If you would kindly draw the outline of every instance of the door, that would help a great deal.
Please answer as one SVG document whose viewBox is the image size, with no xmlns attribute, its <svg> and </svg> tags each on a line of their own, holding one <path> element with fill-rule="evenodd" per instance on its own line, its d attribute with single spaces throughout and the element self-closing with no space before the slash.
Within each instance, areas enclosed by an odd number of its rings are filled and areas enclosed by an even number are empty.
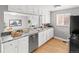
<svg viewBox="0 0 79 59">
<path fill-rule="evenodd" d="M 53 38 L 54 36 L 54 29 L 52 27 L 49 32 L 50 38 Z"/>
<path fill-rule="evenodd" d="M 43 43 L 44 39 L 44 32 L 39 32 L 38 37 L 38 44 L 39 48 Z"/>
<path fill-rule="evenodd" d="M 49 29 L 46 31 L 47 37 L 46 39 L 49 40 L 50 38 L 50 29 Z"/>
<path fill-rule="evenodd" d="M 47 31 L 45 29 L 43 36 L 43 43 L 47 42 L 46 36 L 47 37 L 46 33 Z"/>
<path fill-rule="evenodd" d="M 46 39 L 46 31 L 41 31 L 43 32 L 39 32 L 38 37 L 38 46 L 40 46 L 44 44 L 47 40 Z"/>
<path fill-rule="evenodd" d="M 24 37 L 23 37 L 19 39 L 18 40 L 18 53 L 28 53 L 28 46 L 29 48 L 28 43 L 28 36 Z"/>
<path fill-rule="evenodd" d="M 50 29 L 48 29 L 47 32 L 47 40 L 51 39 L 54 35 L 53 31 L 54 33 L 53 28 Z"/>
<path fill-rule="evenodd" d="M 10 42 L 4 43 L 2 44 L 3 48 L 3 53 L 17 53 L 17 40 L 15 40 Z"/>
</svg>

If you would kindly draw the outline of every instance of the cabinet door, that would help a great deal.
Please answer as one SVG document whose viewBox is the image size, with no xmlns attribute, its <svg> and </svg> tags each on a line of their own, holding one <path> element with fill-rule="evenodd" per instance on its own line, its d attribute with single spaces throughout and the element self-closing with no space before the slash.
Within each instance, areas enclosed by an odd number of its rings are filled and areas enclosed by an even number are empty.
<svg viewBox="0 0 79 59">
<path fill-rule="evenodd" d="M 50 11 L 46 11 L 45 17 L 46 21 L 45 20 L 46 25 L 48 23 L 50 23 Z"/>
<path fill-rule="evenodd" d="M 47 31 L 47 40 L 51 39 L 54 35 L 53 32 L 53 28 L 49 29 Z"/>
<path fill-rule="evenodd" d="M 42 31 L 44 32 L 40 32 L 38 35 L 38 46 L 40 46 L 44 44 L 47 40 L 46 39 L 46 31 Z"/>
<path fill-rule="evenodd" d="M 39 8 L 34 8 L 34 14 L 39 15 Z"/>
<path fill-rule="evenodd" d="M 42 24 L 45 24 L 50 23 L 50 11 L 49 11 L 45 9 L 43 9 L 42 12 L 42 17 L 41 21 L 42 19 Z"/>
<path fill-rule="evenodd" d="M 33 15 L 31 21 L 31 25 L 34 25 L 35 27 L 39 27 L 39 16 Z"/>
<path fill-rule="evenodd" d="M 9 5 L 8 8 L 9 11 L 20 12 L 22 12 L 23 14 L 24 10 L 24 6 L 20 5 Z"/>
<path fill-rule="evenodd" d="M 41 46 L 43 44 L 44 38 L 44 32 L 39 32 L 38 37 L 38 46 Z"/>
<path fill-rule="evenodd" d="M 48 30 L 50 29 L 46 30 L 46 35 L 47 35 L 46 39 L 49 40 L 50 38 L 50 34 L 49 36 L 50 32 L 49 34 L 50 30 Z"/>
<path fill-rule="evenodd" d="M 21 38 L 18 40 L 18 53 L 27 53 L 28 51 L 28 36 Z"/>
<path fill-rule="evenodd" d="M 44 33 L 43 38 L 44 36 L 43 41 L 43 43 L 47 42 L 47 38 L 46 40 L 47 34 L 46 36 L 47 31 L 45 29 Z"/>
<path fill-rule="evenodd" d="M 17 40 L 16 40 L 2 44 L 3 48 L 3 53 L 17 53 Z"/>
<path fill-rule="evenodd" d="M 49 32 L 50 38 L 54 37 L 54 29 L 52 27 Z"/>
</svg>

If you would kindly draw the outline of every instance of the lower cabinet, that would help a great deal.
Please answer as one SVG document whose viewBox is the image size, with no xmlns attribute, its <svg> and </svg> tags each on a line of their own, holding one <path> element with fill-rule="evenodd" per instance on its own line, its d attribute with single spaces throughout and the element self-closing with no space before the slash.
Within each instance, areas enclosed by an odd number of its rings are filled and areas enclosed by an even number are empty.
<svg viewBox="0 0 79 59">
<path fill-rule="evenodd" d="M 28 36 L 22 38 L 9 42 L 3 43 L 2 46 L 2 52 L 5 53 L 28 53 L 28 47 L 29 49 L 28 44 Z"/>
<path fill-rule="evenodd" d="M 54 37 L 54 29 L 52 27 L 49 32 L 50 34 L 49 33 L 51 39 L 52 38 Z"/>
<path fill-rule="evenodd" d="M 17 53 L 17 40 L 15 40 L 10 42 L 4 43 L 2 45 L 2 52 L 5 53 Z"/>
<path fill-rule="evenodd" d="M 54 36 L 54 32 L 53 28 L 49 28 L 49 29 L 42 31 L 37 34 L 29 36 L 23 37 L 19 39 L 8 42 L 1 44 L 2 49 L 1 47 L 1 49 L 3 53 L 27 53 L 31 52 L 38 47 L 39 47 L 49 40 L 51 38 Z"/>
<path fill-rule="evenodd" d="M 46 35 L 48 41 L 50 39 L 53 37 L 54 37 L 54 30 L 55 29 L 51 28 L 47 30 L 47 37 Z"/>
<path fill-rule="evenodd" d="M 18 41 L 18 48 L 17 46 L 18 50 L 17 52 L 20 53 L 27 53 L 28 51 L 29 46 L 28 45 L 29 41 L 29 37 L 28 36 L 26 37 L 20 38 Z"/>
<path fill-rule="evenodd" d="M 44 38 L 43 34 L 44 36 L 44 32 L 39 32 L 38 35 L 38 47 L 39 47 L 44 43 L 42 43 Z"/>
<path fill-rule="evenodd" d="M 39 47 L 45 43 L 46 42 L 53 37 L 54 37 L 54 29 L 52 28 L 50 28 L 46 30 L 38 33 L 38 47 Z"/>
<path fill-rule="evenodd" d="M 39 32 L 38 35 L 38 47 L 39 47 L 46 42 L 46 31 L 41 31 L 43 32 Z"/>
</svg>

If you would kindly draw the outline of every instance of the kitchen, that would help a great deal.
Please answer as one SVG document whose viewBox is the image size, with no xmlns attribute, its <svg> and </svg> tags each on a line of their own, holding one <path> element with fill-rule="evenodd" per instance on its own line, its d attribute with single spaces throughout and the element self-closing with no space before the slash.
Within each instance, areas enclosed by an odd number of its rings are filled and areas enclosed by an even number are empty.
<svg viewBox="0 0 79 59">
<path fill-rule="evenodd" d="M 64 38 L 62 39 L 61 35 L 59 35 L 61 38 L 55 36 L 58 35 L 55 33 L 57 33 L 56 29 L 57 30 L 54 25 L 55 23 L 52 19 L 53 15 L 52 17 L 53 13 L 59 10 L 69 9 L 70 8 L 75 8 L 79 6 L 66 6 L 60 7 L 60 5 L 57 5 L 53 6 L 53 9 L 52 6 L 48 6 L 48 5 L 46 6 L 42 5 L 44 6 L 36 5 L 38 6 L 28 5 L 3 5 L 5 6 L 0 6 L 1 7 L 3 8 L 1 9 L 2 15 L 1 13 L 2 20 L 0 20 L 0 21 L 2 25 L 0 26 L 1 28 L 0 32 L 1 34 L 0 46 L 1 48 L 1 53 L 32 53 L 36 50 L 38 49 L 49 41 L 55 39 L 53 38 L 58 38 L 63 41 L 64 41 L 68 44 L 69 44 L 68 40 L 69 35 L 65 38 L 64 36 L 68 33 L 62 35 L 65 35 L 63 36 Z M 67 40 L 62 40 L 64 39 L 68 39 Z M 69 33 L 68 30 L 67 32 Z M 51 14 L 52 12 L 52 15 Z"/>
<path fill-rule="evenodd" d="M 44 25 L 41 21 L 43 20 L 40 20 L 41 16 L 41 15 L 34 14 L 28 13 L 13 12 L 5 11 L 4 14 L 4 29 L 1 35 L 2 38 L 1 43 L 1 52 L 4 53 L 26 53 L 33 52 L 33 50 L 34 50 L 42 45 L 46 42 L 55 35 L 54 34 L 53 32 L 50 31 L 54 31 L 53 27 L 50 25 L 49 27 L 45 26 Z M 35 20 L 36 18 L 36 22 Z M 47 20 L 46 22 L 48 22 Z M 9 6 L 8 7 L 9 9 Z M 43 21 L 44 23 L 44 20 Z"/>
<path fill-rule="evenodd" d="M 35 49 L 39 47 L 47 41 L 48 41 L 48 39 L 52 38 L 53 34 L 53 32 L 51 34 L 51 31 L 53 31 L 53 29 L 52 27 L 43 27 L 45 28 L 42 27 L 40 28 L 36 26 L 40 24 L 37 22 L 36 21 L 36 25 L 35 23 L 36 27 L 30 27 L 28 23 L 26 22 L 32 22 L 30 21 L 29 21 L 27 17 L 31 17 L 30 15 L 26 15 L 20 14 L 17 13 L 17 14 L 13 12 L 4 12 L 4 18 L 6 26 L 6 27 L 4 31 L 4 33 L 2 33 L 2 37 L 3 35 L 2 40 L 3 38 L 2 43 L 3 43 L 2 46 L 3 52 L 8 53 L 6 52 L 10 53 L 8 52 L 18 53 L 22 53 L 31 52 Z M 34 18 L 38 20 L 39 22 L 39 18 L 36 14 L 36 16 L 34 16 Z M 12 23 L 16 21 L 17 22 L 17 25 L 15 25 L 16 23 Z M 46 36 L 44 38 L 41 36 Z M 35 25 L 30 24 L 33 26 Z M 8 32 L 8 33 L 5 32 L 9 31 Z M 8 36 L 6 36 L 7 33 Z M 18 24 L 19 21 L 19 26 Z M 33 14 L 32 16 L 33 18 Z M 21 22 L 22 20 L 22 24 Z M 32 21 L 35 19 L 31 18 L 34 19 Z M 51 35 L 52 34 L 52 37 Z M 42 40 L 44 41 L 41 41 Z"/>
</svg>

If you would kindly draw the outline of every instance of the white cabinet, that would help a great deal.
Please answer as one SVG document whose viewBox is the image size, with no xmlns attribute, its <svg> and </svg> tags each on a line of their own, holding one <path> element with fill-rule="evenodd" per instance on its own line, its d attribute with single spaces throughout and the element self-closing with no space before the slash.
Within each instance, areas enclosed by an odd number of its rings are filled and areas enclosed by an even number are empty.
<svg viewBox="0 0 79 59">
<path fill-rule="evenodd" d="M 8 8 L 9 11 L 19 12 L 24 13 L 28 13 L 33 14 L 34 12 L 33 8 L 30 7 L 32 6 L 20 5 L 9 5 Z"/>
<path fill-rule="evenodd" d="M 33 7 L 27 6 L 25 6 L 24 13 L 34 14 L 34 10 Z"/>
<path fill-rule="evenodd" d="M 27 53 L 28 51 L 29 46 L 28 45 L 29 41 L 27 40 L 29 39 L 28 36 L 26 37 L 20 38 L 18 41 L 18 53 Z"/>
<path fill-rule="evenodd" d="M 44 32 L 39 32 L 38 35 L 38 47 L 39 47 L 43 44 L 44 36 Z"/>
<path fill-rule="evenodd" d="M 50 34 L 49 36 L 50 32 L 49 34 L 50 30 L 48 28 L 46 31 L 46 40 L 48 41 L 50 38 Z"/>
<path fill-rule="evenodd" d="M 17 40 L 15 40 L 10 42 L 4 43 L 2 44 L 2 48 L 3 48 L 2 52 L 5 53 L 17 53 Z"/>
<path fill-rule="evenodd" d="M 1 49 L 3 53 L 28 53 L 29 51 L 28 50 L 29 48 L 28 43 L 29 45 L 28 39 L 29 41 L 28 36 L 25 37 L 23 37 L 19 39 L 8 42 L 1 44 L 2 49 L 1 47 Z"/>
<path fill-rule="evenodd" d="M 40 32 L 38 34 L 38 45 L 39 47 L 46 42 L 46 32 L 44 31 Z"/>
<path fill-rule="evenodd" d="M 34 8 L 34 14 L 39 15 L 39 8 Z"/>
<path fill-rule="evenodd" d="M 51 23 L 50 22 L 50 10 L 49 10 L 46 8 L 42 8 L 42 5 L 41 7 L 37 6 L 27 5 L 12 5 L 8 6 L 8 11 L 12 11 L 16 12 L 27 13 L 31 14 L 42 15 L 41 22 L 43 24 Z"/>
<path fill-rule="evenodd" d="M 46 31 L 44 31 L 44 35 L 43 36 L 44 38 L 42 43 L 45 44 L 43 43 L 47 42 L 46 37 Z"/>
<path fill-rule="evenodd" d="M 38 45 L 39 47 L 45 43 L 46 42 L 53 37 L 54 37 L 54 32 L 53 28 L 48 28 L 50 29 L 47 29 L 43 31 L 38 33 Z"/>
<path fill-rule="evenodd" d="M 39 20 L 39 16 L 34 15 L 30 18 L 32 18 L 31 21 L 31 25 L 34 25 L 35 27 L 39 27 L 39 22 L 40 24 Z"/>
<path fill-rule="evenodd" d="M 50 38 L 54 37 L 54 32 L 53 28 L 51 28 L 47 30 L 47 40 L 52 39 Z"/>
<path fill-rule="evenodd" d="M 48 23 L 50 23 L 50 11 L 47 11 L 46 16 L 45 14 L 46 22 L 45 20 L 46 25 Z"/>
<path fill-rule="evenodd" d="M 25 9 L 24 7 L 26 6 L 20 5 L 9 5 L 8 7 L 8 11 L 20 12 L 22 12 L 23 13 Z"/>
<path fill-rule="evenodd" d="M 50 39 L 51 38 L 55 37 L 54 36 L 54 29 L 52 27 L 49 32 Z"/>
<path fill-rule="evenodd" d="M 39 10 L 41 14 L 42 15 L 42 19 L 40 20 L 42 20 L 42 24 L 45 24 L 50 23 L 50 11 L 49 11 L 45 9 L 41 9 L 43 10 Z M 42 12 L 43 13 L 41 13 L 41 12 Z"/>
</svg>

